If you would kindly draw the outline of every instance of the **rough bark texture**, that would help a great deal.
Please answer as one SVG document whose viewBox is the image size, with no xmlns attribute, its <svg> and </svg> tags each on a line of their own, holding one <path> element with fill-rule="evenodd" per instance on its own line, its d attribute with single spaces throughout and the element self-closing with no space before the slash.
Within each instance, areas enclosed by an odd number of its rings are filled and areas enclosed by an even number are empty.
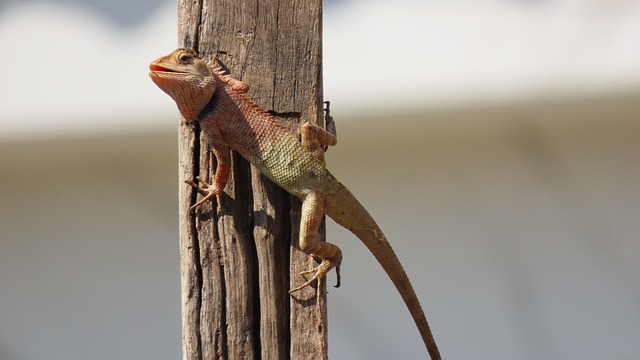
<svg viewBox="0 0 640 360">
<path fill-rule="evenodd" d="M 196 124 L 183 123 L 180 128 L 180 238 L 183 314 L 183 356 L 185 360 L 208 359 L 327 359 L 327 327 L 325 285 L 321 281 L 319 293 L 310 287 L 289 297 L 288 289 L 304 281 L 297 273 L 316 265 L 313 259 L 290 245 L 297 245 L 300 203 L 266 179 L 237 154 L 233 154 L 233 173 L 225 192 L 214 202 L 202 206 L 193 214 L 188 209 L 196 200 L 196 193 L 183 181 L 198 176 L 211 180 L 215 161 Z M 179 0 L 179 32 L 180 46 L 195 49 L 201 56 L 209 59 L 215 56 L 228 68 L 233 76 L 251 84 L 250 95 L 264 108 L 278 113 L 296 131 L 301 117 L 318 123 L 322 116 L 321 29 L 321 0 L 284 1 L 268 0 L 245 2 L 229 0 Z"/>
</svg>

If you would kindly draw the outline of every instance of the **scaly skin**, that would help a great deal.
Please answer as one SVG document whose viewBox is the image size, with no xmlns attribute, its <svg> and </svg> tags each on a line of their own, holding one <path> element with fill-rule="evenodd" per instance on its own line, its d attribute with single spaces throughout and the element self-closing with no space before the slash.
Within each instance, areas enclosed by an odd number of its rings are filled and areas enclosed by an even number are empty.
<svg viewBox="0 0 640 360">
<path fill-rule="evenodd" d="M 217 166 L 212 185 L 199 179 L 203 186 L 187 181 L 206 196 L 194 205 L 192 209 L 221 193 L 225 188 L 230 172 L 230 150 L 235 150 L 254 165 L 266 176 L 284 189 L 302 200 L 302 208 L 299 245 L 302 251 L 322 260 L 319 266 L 304 273 L 315 273 L 308 281 L 290 291 L 295 292 L 323 277 L 334 267 L 338 275 L 338 287 L 340 282 L 339 269 L 342 258 L 341 250 L 333 243 L 317 241 L 316 237 L 323 215 L 327 215 L 357 236 L 370 250 L 391 279 L 405 302 L 418 328 L 427 349 L 432 359 L 441 359 L 421 305 L 400 262 L 383 233 L 364 207 L 355 198 L 326 168 L 322 146 L 335 145 L 337 141 L 333 135 L 314 125 L 306 122 L 301 128 L 301 141 L 287 130 L 279 121 L 258 106 L 247 95 L 249 84 L 232 78 L 221 70 L 206 63 L 190 50 L 178 49 L 168 55 L 160 58 L 150 64 L 150 77 L 160 88 L 174 99 L 183 117 L 189 121 L 199 121 L 204 134 L 217 158 Z"/>
</svg>

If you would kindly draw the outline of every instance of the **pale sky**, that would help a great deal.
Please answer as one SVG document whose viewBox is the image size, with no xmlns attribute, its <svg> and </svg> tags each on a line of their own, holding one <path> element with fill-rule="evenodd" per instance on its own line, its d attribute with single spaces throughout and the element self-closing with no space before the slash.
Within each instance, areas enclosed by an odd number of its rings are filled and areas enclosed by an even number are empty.
<svg viewBox="0 0 640 360">
<path fill-rule="evenodd" d="M 334 111 L 344 113 L 411 108 L 453 107 L 477 104 L 519 102 L 535 99 L 621 93 L 640 90 L 640 2 L 617 0 L 511 1 L 361 1 L 334 4 L 325 9 L 324 58 L 325 98 L 331 100 Z M 176 111 L 173 102 L 152 84 L 147 75 L 148 62 L 176 48 L 177 38 L 175 3 L 155 9 L 146 22 L 124 30 L 88 8 L 61 2 L 13 2 L 0 13 L 0 46 L 11 51 L 2 58 L 4 72 L 0 86 L 0 140 L 34 137 L 164 129 L 175 126 Z"/>
</svg>

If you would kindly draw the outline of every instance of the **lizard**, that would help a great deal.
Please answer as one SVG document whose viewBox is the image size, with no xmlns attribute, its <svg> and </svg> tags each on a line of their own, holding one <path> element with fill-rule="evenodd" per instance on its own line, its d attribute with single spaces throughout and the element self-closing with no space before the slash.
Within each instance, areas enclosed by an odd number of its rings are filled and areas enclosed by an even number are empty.
<svg viewBox="0 0 640 360">
<path fill-rule="evenodd" d="M 234 78 L 214 62 L 207 62 L 198 56 L 195 50 L 180 48 L 152 62 L 149 67 L 149 74 L 154 83 L 174 100 L 183 118 L 189 122 L 198 120 L 203 135 L 209 144 L 217 160 L 213 181 L 208 182 L 196 176 L 196 181 L 185 181 L 204 196 L 192 206 L 192 210 L 222 193 L 229 179 L 231 163 L 229 151 L 234 150 L 259 169 L 261 173 L 288 192 L 302 200 L 299 247 L 302 251 L 320 260 L 320 265 L 300 274 L 305 275 L 313 274 L 306 282 L 290 290 L 290 294 L 302 289 L 325 276 L 331 269 L 336 268 L 337 288 L 340 284 L 340 268 L 342 253 L 339 247 L 332 243 L 319 241 L 316 237 L 324 214 L 349 230 L 366 245 L 391 279 L 405 303 L 417 327 L 428 352 L 432 360 L 442 359 L 420 302 L 400 261 L 384 234 L 369 213 L 346 187 L 327 170 L 324 155 L 325 147 L 336 145 L 336 136 L 311 122 L 304 122 L 300 128 L 300 137 L 287 129 L 282 122 L 263 109 L 248 96 L 249 84 Z"/>
</svg>

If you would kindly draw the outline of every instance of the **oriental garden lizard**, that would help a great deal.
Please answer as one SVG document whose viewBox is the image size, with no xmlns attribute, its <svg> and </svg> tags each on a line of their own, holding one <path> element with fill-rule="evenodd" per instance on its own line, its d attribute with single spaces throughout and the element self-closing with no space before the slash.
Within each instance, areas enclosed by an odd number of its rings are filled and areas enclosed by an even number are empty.
<svg viewBox="0 0 640 360">
<path fill-rule="evenodd" d="M 368 212 L 351 193 L 326 169 L 323 147 L 336 145 L 336 136 L 307 121 L 301 127 L 300 138 L 286 129 L 283 123 L 257 105 L 247 94 L 250 86 L 245 82 L 234 79 L 219 67 L 200 59 L 193 50 L 179 49 L 150 63 L 150 78 L 175 101 L 180 112 L 186 121 L 198 121 L 205 137 L 209 143 L 217 160 L 215 175 L 211 184 L 198 178 L 199 184 L 189 180 L 189 184 L 205 195 L 192 209 L 220 194 L 226 186 L 230 172 L 230 150 L 234 150 L 258 168 L 260 172 L 288 192 L 302 200 L 299 246 L 302 251 L 321 260 L 320 265 L 301 274 L 313 274 L 307 282 L 289 291 L 294 293 L 323 277 L 335 267 L 340 285 L 339 271 L 342 257 L 341 249 L 331 243 L 318 241 L 316 237 L 324 214 L 355 234 L 370 250 L 395 285 L 414 319 L 431 359 L 440 359 L 440 355 L 421 305 L 404 269 L 385 236 Z"/>
</svg>

